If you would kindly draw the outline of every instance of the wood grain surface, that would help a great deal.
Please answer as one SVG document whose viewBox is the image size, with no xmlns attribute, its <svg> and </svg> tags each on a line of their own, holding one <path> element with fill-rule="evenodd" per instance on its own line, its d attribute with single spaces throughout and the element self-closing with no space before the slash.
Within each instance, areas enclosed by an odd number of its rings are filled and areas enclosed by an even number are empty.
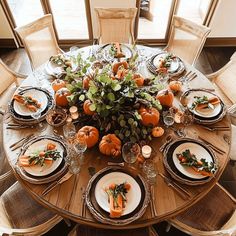
<svg viewBox="0 0 236 236">
<path fill-rule="evenodd" d="M 116 226 L 108 225 L 97 222 L 86 207 L 85 215 L 82 218 L 82 197 L 83 189 L 86 188 L 88 182 L 91 177 L 90 175 L 89 168 L 94 168 L 96 172 L 107 166 L 107 161 L 123 161 L 122 158 L 116 159 L 102 155 L 97 148 L 87 150 L 85 154 L 85 161 L 79 174 L 71 177 L 70 179 L 57 187 L 46 195 L 42 197 L 42 193 L 49 184 L 39 185 L 34 185 L 22 180 L 15 171 L 17 179 L 24 187 L 39 203 L 56 212 L 64 217 L 71 219 L 79 223 L 93 226 L 99 228 L 109 228 L 113 229 L 117 228 L 121 229 L 124 228 L 128 229 L 142 227 L 149 225 L 168 219 L 177 215 L 181 212 L 188 208 L 205 196 L 216 183 L 221 175 L 229 159 L 228 155 L 231 146 L 225 140 L 226 135 L 231 140 L 231 128 L 226 131 L 209 131 L 196 124 L 187 127 L 188 137 L 195 137 L 198 135 L 204 137 L 210 142 L 226 152 L 224 155 L 216 153 L 219 164 L 219 168 L 215 177 L 208 183 L 198 186 L 191 186 L 179 184 L 191 193 L 191 197 L 185 200 L 178 195 L 175 190 L 167 185 L 161 176 L 157 175 L 156 184 L 154 187 L 154 202 L 157 213 L 155 217 L 151 214 L 150 204 L 145 213 L 140 219 L 126 226 Z M 6 129 L 7 123 L 11 122 L 11 118 L 6 115 L 3 129 L 4 147 L 10 164 L 13 170 L 19 153 L 19 149 L 13 151 L 8 147 L 21 138 L 29 134 L 33 133 L 39 135 L 35 129 L 14 130 Z M 191 66 L 186 64 L 187 71 L 191 70 L 197 73 L 198 77 L 190 82 L 190 88 L 212 88 L 211 83 L 198 71 Z M 150 143 L 155 148 L 157 161 L 157 170 L 161 173 L 168 175 L 163 165 L 162 154 L 158 149 L 165 140 L 166 134 L 160 138 L 157 138 Z M 219 125 L 231 127 L 229 118 L 226 115 L 221 122 L 216 123 Z M 22 85 L 35 85 L 35 80 L 31 74 Z M 50 125 L 42 134 L 54 134 L 55 130 Z M 176 96 L 175 105 L 178 106 L 178 98 Z M 56 133 L 60 134 L 63 130 L 57 129 Z M 89 52 L 89 47 L 81 50 Z M 171 129 L 172 136 L 177 138 Z M 43 66 L 37 70 L 44 70 Z"/>
</svg>

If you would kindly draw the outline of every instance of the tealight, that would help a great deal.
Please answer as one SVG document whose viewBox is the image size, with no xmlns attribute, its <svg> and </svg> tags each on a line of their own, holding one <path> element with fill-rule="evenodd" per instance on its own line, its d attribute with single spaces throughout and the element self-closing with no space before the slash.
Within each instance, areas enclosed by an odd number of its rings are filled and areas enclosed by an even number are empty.
<svg viewBox="0 0 236 236">
<path fill-rule="evenodd" d="M 142 154 L 144 158 L 149 158 L 151 156 L 152 148 L 148 145 L 144 145 L 142 148 Z"/>
<path fill-rule="evenodd" d="M 70 106 L 69 112 L 70 110 L 71 118 L 74 120 L 78 119 L 79 115 L 78 112 L 78 108 L 76 106 L 72 106 L 71 108 Z"/>
</svg>

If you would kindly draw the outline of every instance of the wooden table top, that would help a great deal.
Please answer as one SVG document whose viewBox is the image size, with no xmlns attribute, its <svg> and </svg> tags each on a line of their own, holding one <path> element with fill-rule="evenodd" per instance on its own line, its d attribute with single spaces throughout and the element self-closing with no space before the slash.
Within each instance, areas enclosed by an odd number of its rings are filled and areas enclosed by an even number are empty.
<svg viewBox="0 0 236 236">
<path fill-rule="evenodd" d="M 8 147 L 21 138 L 29 134 L 33 133 L 39 135 L 35 129 L 14 130 L 6 129 L 7 123 L 11 120 L 8 118 L 4 124 L 3 130 L 4 142 L 4 147 L 10 164 L 18 180 L 27 191 L 41 204 L 66 218 L 71 219 L 79 223 L 89 225 L 100 228 L 111 228 L 128 229 L 142 227 L 156 223 L 170 218 L 175 216 L 188 208 L 207 194 L 216 183 L 224 170 L 229 159 L 228 155 L 230 150 L 230 146 L 225 140 L 225 135 L 231 140 L 231 130 L 223 131 L 209 131 L 196 124 L 186 127 L 189 137 L 198 134 L 202 137 L 205 137 L 208 141 L 224 150 L 225 154 L 221 154 L 215 153 L 218 159 L 219 164 L 219 168 L 214 178 L 209 182 L 205 184 L 197 186 L 180 185 L 191 193 L 191 197 L 186 200 L 182 199 L 173 189 L 166 184 L 161 176 L 157 175 L 157 182 L 154 186 L 154 202 L 157 213 L 157 216 L 152 216 L 151 211 L 150 204 L 141 218 L 134 222 L 124 226 L 116 226 L 103 224 L 95 220 L 87 207 L 84 218 L 82 215 L 82 196 L 83 188 L 87 186 L 88 182 L 91 177 L 88 168 L 90 167 L 94 168 L 96 172 L 107 166 L 107 161 L 114 161 L 111 157 L 103 156 L 96 147 L 85 152 L 85 162 L 79 174 L 73 176 L 67 181 L 57 187 L 46 195 L 42 197 L 42 191 L 50 184 L 36 185 L 23 180 L 16 172 L 14 168 L 20 150 L 13 151 Z M 190 88 L 212 88 L 212 86 L 205 76 L 204 76 L 192 66 L 186 65 L 187 69 L 196 72 L 198 77 L 190 82 Z M 165 135 L 160 138 L 154 139 L 151 143 L 157 153 L 158 160 L 157 165 L 158 172 L 168 174 L 164 168 L 162 159 L 163 155 L 159 150 L 160 145 L 165 141 Z M 31 74 L 22 84 L 22 86 L 29 85 L 35 85 L 35 80 Z M 225 116 L 222 121 L 218 122 L 217 124 L 231 127 L 229 117 Z M 43 134 L 53 134 L 53 128 L 49 124 Z M 80 50 L 87 52 L 89 47 Z M 43 71 L 44 67 L 42 66 L 38 71 Z M 178 104 L 177 97 L 175 103 Z M 146 51 L 150 49 L 145 47 Z M 115 161 L 123 161 L 120 159 Z M 178 137 L 173 134 L 173 137 Z"/>
</svg>

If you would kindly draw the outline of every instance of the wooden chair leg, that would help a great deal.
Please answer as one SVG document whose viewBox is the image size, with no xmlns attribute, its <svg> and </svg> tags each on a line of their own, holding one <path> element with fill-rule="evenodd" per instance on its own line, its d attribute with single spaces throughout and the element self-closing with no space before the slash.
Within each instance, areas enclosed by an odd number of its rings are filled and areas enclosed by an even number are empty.
<svg viewBox="0 0 236 236">
<path fill-rule="evenodd" d="M 79 225 L 80 224 L 76 224 L 73 228 L 68 234 L 67 236 L 77 236 L 77 229 Z"/>
<path fill-rule="evenodd" d="M 168 221 L 167 224 L 165 231 L 168 232 L 169 232 L 171 228 L 171 225 Z"/>
<path fill-rule="evenodd" d="M 66 223 L 68 227 L 71 227 L 71 223 L 69 219 L 63 218 L 64 222 Z"/>
<path fill-rule="evenodd" d="M 153 226 L 150 226 L 148 227 L 149 231 L 149 236 L 158 236 L 158 235 Z"/>
</svg>

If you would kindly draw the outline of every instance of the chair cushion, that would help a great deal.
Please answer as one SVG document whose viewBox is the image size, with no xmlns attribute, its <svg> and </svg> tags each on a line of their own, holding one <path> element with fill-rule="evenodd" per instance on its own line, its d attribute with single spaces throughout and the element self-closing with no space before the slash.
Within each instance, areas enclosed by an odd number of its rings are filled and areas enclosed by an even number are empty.
<svg viewBox="0 0 236 236">
<path fill-rule="evenodd" d="M 3 193 L 2 197 L 1 195 L 3 207 L 8 218 L 13 227 L 18 228 L 27 228 L 35 226 L 42 224 L 46 222 L 54 216 L 55 216 L 55 214 L 49 210 L 48 210 L 39 204 L 34 200 L 31 197 L 21 186 L 17 181 L 16 183 Z"/>
</svg>

